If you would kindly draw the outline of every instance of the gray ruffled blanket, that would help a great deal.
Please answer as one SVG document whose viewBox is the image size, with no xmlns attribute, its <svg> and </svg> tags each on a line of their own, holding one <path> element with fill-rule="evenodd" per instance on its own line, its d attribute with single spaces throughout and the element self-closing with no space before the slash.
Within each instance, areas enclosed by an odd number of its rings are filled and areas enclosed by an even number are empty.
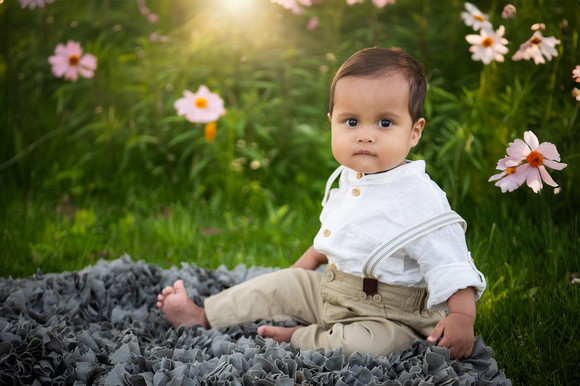
<svg viewBox="0 0 580 386">
<path fill-rule="evenodd" d="M 339 349 L 334 351 L 323 349 L 301 351 L 288 344 L 279 344 L 256 335 L 257 327 L 270 321 L 262 321 L 220 329 L 205 330 L 195 327 L 173 329 L 156 306 L 156 296 L 165 285 L 171 284 L 178 278 L 184 279 L 188 292 L 196 303 L 202 304 L 204 298 L 250 278 L 274 270 L 270 268 L 247 268 L 240 266 L 230 271 L 222 267 L 216 270 L 209 270 L 190 265 L 164 270 L 154 265 L 132 261 L 127 255 L 115 261 L 103 261 L 77 272 L 50 274 L 39 273 L 24 279 L 0 279 L 0 385 L 85 384 L 108 385 L 413 385 L 512 385 L 493 358 L 493 352 L 478 336 L 471 358 L 459 361 L 449 359 L 448 351 L 423 341 L 416 341 L 405 351 L 376 359 L 356 353 L 346 358 Z M 278 325 L 295 326 L 294 320 Z"/>
</svg>

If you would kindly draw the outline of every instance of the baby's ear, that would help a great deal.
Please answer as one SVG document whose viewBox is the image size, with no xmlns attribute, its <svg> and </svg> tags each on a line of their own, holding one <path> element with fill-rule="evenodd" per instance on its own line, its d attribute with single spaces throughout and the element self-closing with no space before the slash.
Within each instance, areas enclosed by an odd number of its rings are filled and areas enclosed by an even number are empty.
<svg viewBox="0 0 580 386">
<path fill-rule="evenodd" d="M 426 122 L 424 118 L 420 118 L 413 124 L 412 133 L 412 139 L 411 137 L 412 145 L 413 147 L 417 145 L 420 139 Z"/>
<path fill-rule="evenodd" d="M 330 113 L 327 113 L 327 115 L 329 119 L 329 121 L 331 121 L 332 123 L 332 118 Z"/>
</svg>

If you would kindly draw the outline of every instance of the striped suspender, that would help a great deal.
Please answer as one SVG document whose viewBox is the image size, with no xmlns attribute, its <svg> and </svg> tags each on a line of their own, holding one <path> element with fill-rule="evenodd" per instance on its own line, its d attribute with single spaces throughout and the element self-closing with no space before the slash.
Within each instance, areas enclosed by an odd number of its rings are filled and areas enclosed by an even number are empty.
<svg viewBox="0 0 580 386">
<path fill-rule="evenodd" d="M 366 259 L 363 266 L 363 274 L 364 278 L 363 287 L 364 292 L 370 295 L 377 293 L 378 285 L 378 280 L 375 275 L 378 267 L 383 262 L 395 252 L 414 240 L 440 228 L 454 223 L 460 222 L 465 232 L 467 226 L 465 220 L 455 212 L 451 210 L 439 214 L 429 218 L 404 230 L 392 238 L 375 249 Z"/>
<path fill-rule="evenodd" d="M 345 168 L 345 166 L 341 165 L 331 174 L 331 175 L 327 181 L 325 192 L 322 202 L 323 207 L 328 200 L 329 198 L 329 193 L 333 183 L 335 180 L 341 173 Z"/>
</svg>

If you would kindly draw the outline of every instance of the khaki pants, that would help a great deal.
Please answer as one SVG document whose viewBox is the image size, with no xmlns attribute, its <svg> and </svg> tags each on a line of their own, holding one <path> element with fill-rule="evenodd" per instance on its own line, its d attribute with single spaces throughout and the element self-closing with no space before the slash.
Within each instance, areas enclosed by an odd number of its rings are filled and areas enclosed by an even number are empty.
<svg viewBox="0 0 580 386">
<path fill-rule="evenodd" d="M 379 283 L 378 294 L 367 296 L 362 290 L 362 278 L 347 274 L 327 266 L 325 273 L 293 268 L 277 271 L 251 279 L 206 299 L 204 304 L 208 321 L 212 327 L 222 327 L 264 319 L 278 321 L 287 320 L 291 318 L 308 325 L 295 331 L 290 342 L 299 349 L 312 349 L 322 347 L 333 350 L 343 346 L 343 353 L 347 356 L 356 351 L 362 354 L 369 353 L 374 357 L 385 356 L 392 352 L 405 349 L 416 339 L 425 339 L 436 325 L 445 315 L 443 311 L 431 311 L 426 308 L 428 293 L 426 289 L 397 286 Z"/>
</svg>

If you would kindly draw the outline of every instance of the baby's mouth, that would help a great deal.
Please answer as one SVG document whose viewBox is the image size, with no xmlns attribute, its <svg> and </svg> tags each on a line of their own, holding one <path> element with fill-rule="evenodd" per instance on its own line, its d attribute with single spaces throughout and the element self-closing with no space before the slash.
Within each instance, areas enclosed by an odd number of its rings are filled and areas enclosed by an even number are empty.
<svg viewBox="0 0 580 386">
<path fill-rule="evenodd" d="M 373 153 L 370 151 L 366 150 L 360 150 L 356 152 L 355 155 L 371 155 L 372 157 Z"/>
</svg>

